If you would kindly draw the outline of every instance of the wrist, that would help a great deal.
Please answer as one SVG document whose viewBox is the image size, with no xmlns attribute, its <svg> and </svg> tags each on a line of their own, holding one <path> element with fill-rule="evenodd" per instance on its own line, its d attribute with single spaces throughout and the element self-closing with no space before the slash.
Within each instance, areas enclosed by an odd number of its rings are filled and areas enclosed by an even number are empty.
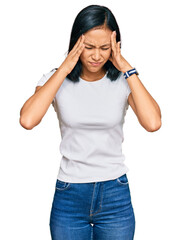
<svg viewBox="0 0 181 240">
<path fill-rule="evenodd" d="M 60 71 L 67 75 L 72 71 L 68 69 L 66 65 L 67 64 L 62 63 L 59 68 Z"/>
<path fill-rule="evenodd" d="M 133 68 L 124 73 L 124 75 L 125 79 L 126 79 L 132 75 L 134 74 L 139 75 L 138 70 L 137 72 L 136 68 Z"/>
<path fill-rule="evenodd" d="M 125 67 L 121 69 L 121 72 L 125 73 L 126 72 L 134 68 L 130 65 L 127 66 L 125 66 Z"/>
</svg>

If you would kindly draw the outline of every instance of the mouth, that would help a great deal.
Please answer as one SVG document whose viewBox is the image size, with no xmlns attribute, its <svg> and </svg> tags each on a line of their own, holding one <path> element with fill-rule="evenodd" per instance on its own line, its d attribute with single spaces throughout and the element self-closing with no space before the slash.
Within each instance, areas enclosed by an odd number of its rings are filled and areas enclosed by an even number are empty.
<svg viewBox="0 0 181 240">
<path fill-rule="evenodd" d="M 93 66 L 98 66 L 103 62 L 88 62 Z"/>
</svg>

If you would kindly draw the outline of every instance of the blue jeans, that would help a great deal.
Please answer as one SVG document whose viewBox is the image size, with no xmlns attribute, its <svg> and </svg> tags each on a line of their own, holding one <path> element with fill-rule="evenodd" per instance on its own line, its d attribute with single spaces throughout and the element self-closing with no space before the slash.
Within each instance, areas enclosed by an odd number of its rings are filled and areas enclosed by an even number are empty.
<svg viewBox="0 0 181 240">
<path fill-rule="evenodd" d="M 57 179 L 56 183 L 54 196 L 51 210 L 49 226 L 52 240 L 133 240 L 135 229 L 135 218 L 134 211 L 132 206 L 131 197 L 128 179 L 126 174 L 113 180 L 99 182 L 81 183 L 74 183 L 64 182 Z"/>
</svg>

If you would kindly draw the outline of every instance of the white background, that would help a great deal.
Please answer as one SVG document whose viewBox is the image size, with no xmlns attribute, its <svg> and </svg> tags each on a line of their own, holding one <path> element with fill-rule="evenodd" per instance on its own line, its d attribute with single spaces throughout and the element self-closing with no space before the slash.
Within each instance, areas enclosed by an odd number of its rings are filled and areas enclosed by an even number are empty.
<svg viewBox="0 0 181 240">
<path fill-rule="evenodd" d="M 40 0 L 24 1 L 20 0 L 14 1 L 10 0 L 0 4 L 1 41 L 0 48 L 1 74 L 1 92 L 0 96 L 1 114 L 0 134 L 1 138 L 0 164 L 0 188 L 1 194 L 0 201 L 0 239 L 36 240 L 37 239 L 50 240 L 49 223 L 50 212 L 54 191 L 54 187 L 60 163 L 59 145 L 61 140 L 57 117 L 51 104 L 41 123 L 32 130 L 26 130 L 19 123 L 19 112 L 24 103 L 34 92 L 36 84 L 43 74 L 48 72 L 55 67 L 59 67 L 68 48 L 72 24 L 79 11 L 91 4 L 98 4 L 107 6 L 114 14 L 119 25 L 122 38 L 122 54 L 131 65 L 137 68 L 141 81 L 160 106 L 162 114 L 162 127 L 156 132 L 147 132 L 139 123 L 136 116 L 130 106 L 126 116 L 124 128 L 125 139 L 123 145 L 123 151 L 126 157 L 125 163 L 129 169 L 128 175 L 133 205 L 136 219 L 135 240 L 149 240 L 172 239 L 177 240 L 181 239 L 180 225 L 181 207 L 180 182 L 181 184 L 180 163 L 181 159 L 180 148 L 181 120 L 179 95 L 181 86 L 180 61 L 181 48 L 180 17 L 180 8 L 179 1 L 174 1 L 153 0 L 149 2 L 144 0 L 116 1 L 80 1 Z"/>
</svg>

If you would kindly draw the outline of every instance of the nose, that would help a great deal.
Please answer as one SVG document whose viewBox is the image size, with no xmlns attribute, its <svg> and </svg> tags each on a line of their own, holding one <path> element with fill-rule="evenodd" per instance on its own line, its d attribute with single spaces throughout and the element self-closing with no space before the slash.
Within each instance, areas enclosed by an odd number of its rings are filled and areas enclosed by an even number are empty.
<svg viewBox="0 0 181 240">
<path fill-rule="evenodd" d="M 92 56 L 92 59 L 97 62 L 98 61 L 100 60 L 100 50 L 98 49 L 94 49 L 94 52 Z"/>
</svg>

